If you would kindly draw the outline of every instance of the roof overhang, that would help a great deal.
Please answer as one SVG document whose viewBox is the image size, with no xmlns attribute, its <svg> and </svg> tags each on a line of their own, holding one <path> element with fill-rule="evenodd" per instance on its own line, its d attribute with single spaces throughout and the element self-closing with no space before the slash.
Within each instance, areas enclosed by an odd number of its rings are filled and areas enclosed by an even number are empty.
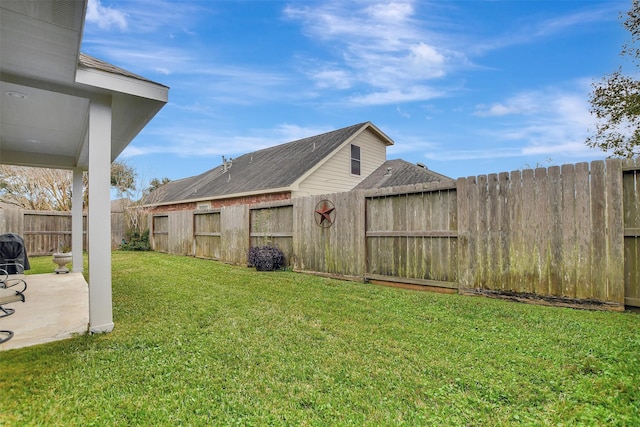
<svg viewBox="0 0 640 427">
<path fill-rule="evenodd" d="M 87 0 L 1 0 L 0 5 L 0 117 L 0 162 L 4 164 L 61 168 L 88 168 L 88 120 L 90 103 L 95 100 L 110 103 L 112 112 L 111 162 L 115 159 L 168 101 L 168 88 L 81 54 L 80 50 Z"/>
<path fill-rule="evenodd" d="M 147 208 L 151 208 L 174 205 L 192 203 L 196 203 L 210 201 L 230 199 L 270 194 L 283 193 L 288 193 L 292 192 L 292 187 L 282 187 L 280 188 L 272 188 L 268 189 L 251 191 L 239 193 L 227 194 L 212 196 L 197 198 L 193 198 L 182 200 L 158 203 L 145 204 L 143 207 Z"/>
</svg>

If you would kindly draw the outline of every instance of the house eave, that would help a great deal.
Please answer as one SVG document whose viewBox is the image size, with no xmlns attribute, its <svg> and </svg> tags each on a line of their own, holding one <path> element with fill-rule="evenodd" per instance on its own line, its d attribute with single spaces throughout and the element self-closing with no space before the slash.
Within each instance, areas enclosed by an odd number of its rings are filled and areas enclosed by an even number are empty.
<svg viewBox="0 0 640 427">
<path fill-rule="evenodd" d="M 169 206 L 181 204 L 194 203 L 217 200 L 232 199 L 260 195 L 288 192 L 292 192 L 292 186 L 288 186 L 286 187 L 275 188 L 263 190 L 256 190 L 239 193 L 228 194 L 186 199 L 153 204 L 143 205 L 146 208 L 151 208 L 165 206 Z"/>
<path fill-rule="evenodd" d="M 168 87 L 160 84 L 99 70 L 80 67 L 76 71 L 76 83 L 82 84 L 96 88 L 103 89 L 107 91 L 117 92 L 158 101 L 164 103 L 168 103 Z"/>
<path fill-rule="evenodd" d="M 364 123 L 362 127 L 356 132 L 355 132 L 335 149 L 331 153 L 316 164 L 295 180 L 290 187 L 295 191 L 299 190 L 301 183 L 305 180 L 321 167 L 336 154 L 360 135 L 367 129 L 371 129 L 384 143 L 386 146 L 390 146 L 394 144 L 394 141 L 385 134 L 372 123 L 370 121 Z"/>
<path fill-rule="evenodd" d="M 365 128 L 369 128 L 375 132 L 385 143 L 388 146 L 394 145 L 394 141 L 371 122 L 367 122 L 363 127 L 357 134 L 361 133 Z"/>
</svg>

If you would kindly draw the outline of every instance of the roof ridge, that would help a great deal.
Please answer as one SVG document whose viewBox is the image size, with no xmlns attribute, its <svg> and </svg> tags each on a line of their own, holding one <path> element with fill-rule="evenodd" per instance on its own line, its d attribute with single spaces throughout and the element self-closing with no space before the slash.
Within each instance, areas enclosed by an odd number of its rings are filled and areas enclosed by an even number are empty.
<svg viewBox="0 0 640 427">
<path fill-rule="evenodd" d="M 360 128 L 369 123 L 371 123 L 368 121 L 348 126 L 338 129 L 311 136 L 305 137 L 295 140 L 286 142 L 272 146 L 263 148 L 252 152 L 243 154 L 237 158 L 243 157 L 248 155 L 252 155 L 269 150 L 281 148 L 290 145 L 297 143 L 301 143 L 312 139 L 316 139 L 320 140 L 328 135 L 344 131 L 351 128 Z"/>
</svg>

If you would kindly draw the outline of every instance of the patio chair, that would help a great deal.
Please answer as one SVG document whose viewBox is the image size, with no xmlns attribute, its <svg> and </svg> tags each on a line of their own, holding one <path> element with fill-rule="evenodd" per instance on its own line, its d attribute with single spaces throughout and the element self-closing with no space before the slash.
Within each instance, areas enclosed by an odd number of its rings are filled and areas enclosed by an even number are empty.
<svg viewBox="0 0 640 427">
<path fill-rule="evenodd" d="M 1 344 L 9 340 L 13 337 L 13 331 L 7 330 L 0 330 L 0 344 Z"/>
<path fill-rule="evenodd" d="M 0 318 L 8 316 L 14 313 L 16 311 L 12 308 L 3 307 L 4 305 L 16 302 L 25 302 L 25 297 L 23 292 L 19 290 L 0 288 Z"/>
<path fill-rule="evenodd" d="M 24 302 L 25 298 L 23 293 L 12 289 L 0 288 L 0 318 L 8 316 L 14 313 L 16 311 L 12 308 L 7 308 L 2 305 L 17 302 Z M 0 330 L 0 344 L 5 342 L 9 340 L 14 336 L 13 331 L 7 330 Z"/>
<path fill-rule="evenodd" d="M 22 264 L 11 262 L 13 263 L 0 263 L 0 288 L 9 288 L 17 286 L 21 288 L 19 292 L 22 293 L 26 290 L 27 284 L 24 278 L 24 268 Z"/>
<path fill-rule="evenodd" d="M 23 240 L 20 236 L 13 234 L 4 234 L 0 236 L 0 318 L 8 316 L 14 313 L 15 309 L 6 307 L 3 305 L 18 302 L 25 302 L 24 292 L 27 288 L 27 284 L 23 277 L 24 277 L 25 264 L 29 266 Z M 14 334 L 12 330 L 0 330 L 0 344 L 10 340 Z"/>
<path fill-rule="evenodd" d="M 22 289 L 18 292 L 22 293 L 26 290 L 27 284 L 24 278 L 24 271 L 30 268 L 28 258 L 24 246 L 24 240 L 19 236 L 12 233 L 0 235 L 0 288 L 7 288 L 20 285 Z"/>
</svg>

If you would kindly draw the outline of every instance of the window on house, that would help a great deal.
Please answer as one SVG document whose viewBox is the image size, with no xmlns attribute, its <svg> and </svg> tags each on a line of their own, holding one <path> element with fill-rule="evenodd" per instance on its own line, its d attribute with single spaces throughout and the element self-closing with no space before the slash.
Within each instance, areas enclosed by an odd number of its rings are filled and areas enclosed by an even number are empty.
<svg viewBox="0 0 640 427">
<path fill-rule="evenodd" d="M 351 147 L 351 174 L 356 175 L 360 175 L 361 173 L 361 166 L 360 147 L 352 144 Z"/>
</svg>

